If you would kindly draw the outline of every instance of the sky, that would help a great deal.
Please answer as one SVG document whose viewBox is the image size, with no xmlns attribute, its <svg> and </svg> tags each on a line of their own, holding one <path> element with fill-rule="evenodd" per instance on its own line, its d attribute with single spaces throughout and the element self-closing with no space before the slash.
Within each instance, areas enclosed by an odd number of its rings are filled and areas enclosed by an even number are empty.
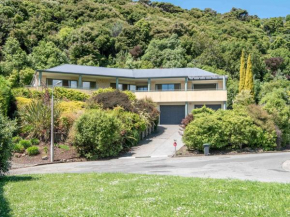
<svg viewBox="0 0 290 217">
<path fill-rule="evenodd" d="M 154 1 L 165 2 L 169 2 L 175 5 L 181 6 L 181 7 L 186 9 L 197 8 L 201 9 L 210 8 L 220 13 L 229 12 L 233 7 L 245 9 L 249 12 L 250 15 L 258 15 L 260 18 L 279 17 L 281 16 L 284 17 L 290 13 L 290 0 L 152 0 Z"/>
</svg>

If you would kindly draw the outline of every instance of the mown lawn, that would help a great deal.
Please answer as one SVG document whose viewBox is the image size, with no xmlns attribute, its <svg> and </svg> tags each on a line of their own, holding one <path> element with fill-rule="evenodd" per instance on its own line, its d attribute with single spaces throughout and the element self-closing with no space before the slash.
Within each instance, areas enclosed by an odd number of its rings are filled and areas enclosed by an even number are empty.
<svg viewBox="0 0 290 217">
<path fill-rule="evenodd" d="M 105 216 L 208 216 L 290 216 L 290 184 L 282 184 L 238 181 L 190 178 L 163 176 L 135 175 L 117 174 L 61 174 L 59 175 L 44 175 L 18 176 L 8 177 L 0 179 L 0 216 Z"/>
</svg>

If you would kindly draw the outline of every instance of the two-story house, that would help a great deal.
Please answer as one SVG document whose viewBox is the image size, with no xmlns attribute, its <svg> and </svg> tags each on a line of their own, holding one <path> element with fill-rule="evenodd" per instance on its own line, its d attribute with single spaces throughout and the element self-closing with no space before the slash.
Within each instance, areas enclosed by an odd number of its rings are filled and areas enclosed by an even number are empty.
<svg viewBox="0 0 290 217">
<path fill-rule="evenodd" d="M 196 68 L 151 69 L 128 69 L 108 68 L 65 64 L 52 68 L 44 70 L 37 70 L 33 86 L 38 87 L 44 85 L 51 86 L 60 83 L 59 86 L 90 91 L 101 88 L 105 88 L 112 87 L 121 90 L 129 90 L 134 92 L 139 99 L 147 97 L 151 98 L 157 105 L 161 113 L 160 118 L 160 124 L 179 124 L 183 118 L 195 108 L 199 108 L 204 105 L 215 110 L 220 109 L 226 109 L 227 94 L 226 85 L 227 77 Z"/>
</svg>

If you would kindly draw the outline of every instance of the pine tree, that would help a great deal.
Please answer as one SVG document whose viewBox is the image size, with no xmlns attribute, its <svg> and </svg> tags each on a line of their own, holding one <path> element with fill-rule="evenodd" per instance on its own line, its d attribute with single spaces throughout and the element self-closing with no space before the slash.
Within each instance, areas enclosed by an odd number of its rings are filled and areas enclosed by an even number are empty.
<svg viewBox="0 0 290 217">
<path fill-rule="evenodd" d="M 251 60 L 251 56 L 250 54 L 248 58 L 247 65 L 246 76 L 244 89 L 246 90 L 250 90 L 252 95 L 253 93 L 254 95 L 254 87 L 253 78 L 252 65 Z"/>
<path fill-rule="evenodd" d="M 245 65 L 245 58 L 244 51 L 243 49 L 241 58 L 240 73 L 240 79 L 239 88 L 239 92 L 240 92 L 244 89 L 245 85 L 246 70 Z"/>
</svg>

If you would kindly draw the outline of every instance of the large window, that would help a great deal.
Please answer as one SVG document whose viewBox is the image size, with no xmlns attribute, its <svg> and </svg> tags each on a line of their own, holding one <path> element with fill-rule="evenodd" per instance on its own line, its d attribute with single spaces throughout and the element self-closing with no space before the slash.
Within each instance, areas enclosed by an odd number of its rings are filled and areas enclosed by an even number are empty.
<svg viewBox="0 0 290 217">
<path fill-rule="evenodd" d="M 83 84 L 82 85 L 83 89 L 96 89 L 96 82 L 93 82 L 85 81 L 81 83 Z"/>
<path fill-rule="evenodd" d="M 118 88 L 120 89 L 118 90 L 125 90 L 136 91 L 136 85 L 124 84 L 119 84 Z M 111 87 L 114 89 L 116 89 L 116 83 L 111 83 L 110 86 Z"/>
<path fill-rule="evenodd" d="M 137 91 L 141 91 L 139 92 L 143 91 L 146 92 L 144 91 L 148 91 L 148 86 L 137 86 Z"/>
<path fill-rule="evenodd" d="M 217 83 L 210 83 L 208 84 L 193 84 L 192 89 L 197 90 L 216 90 L 217 88 Z"/>
<path fill-rule="evenodd" d="M 47 79 L 47 85 L 49 86 L 53 86 L 54 84 L 54 86 L 59 82 L 61 83 L 57 85 L 57 86 L 73 88 L 78 88 L 78 81 L 74 80 L 68 80 L 52 79 Z M 96 82 L 86 82 L 86 81 L 82 83 L 84 89 L 96 89 Z"/>
<path fill-rule="evenodd" d="M 170 91 L 179 90 L 181 89 L 181 85 L 179 84 L 156 84 L 156 90 L 159 91 Z"/>
</svg>

